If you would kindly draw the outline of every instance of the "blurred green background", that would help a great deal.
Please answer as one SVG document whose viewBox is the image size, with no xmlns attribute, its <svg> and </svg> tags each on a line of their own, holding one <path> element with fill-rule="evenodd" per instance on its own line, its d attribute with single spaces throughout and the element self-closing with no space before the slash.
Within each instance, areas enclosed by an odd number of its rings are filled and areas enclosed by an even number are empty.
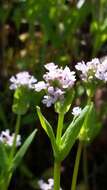
<svg viewBox="0 0 107 190">
<path fill-rule="evenodd" d="M 1 0 L 0 3 L 0 130 L 7 128 L 13 130 L 15 123 L 16 116 L 11 111 L 13 93 L 9 89 L 9 80 L 10 76 L 15 74 L 20 71 L 27 70 L 37 78 L 41 80 L 44 70 L 44 63 L 53 62 L 63 66 L 68 65 L 73 70 L 76 62 L 83 60 L 89 60 L 94 57 L 105 58 L 107 53 L 107 0 Z M 28 151 L 24 160 L 21 164 L 19 169 L 15 173 L 10 186 L 10 190 L 26 189 L 31 190 L 38 189 L 37 184 L 38 179 L 42 178 L 46 179 L 52 175 L 53 158 L 49 140 L 41 128 L 40 124 L 37 117 L 36 110 L 33 104 L 36 100 L 36 104 L 40 104 L 40 97 L 35 97 L 35 101 L 32 100 L 32 106 L 26 115 L 22 117 L 21 128 L 22 140 L 24 140 L 35 127 L 38 128 L 38 133 L 33 143 Z M 91 190 L 105 190 L 107 187 L 107 157 L 107 129 L 106 125 L 107 121 L 106 114 L 107 116 L 107 103 L 106 98 L 107 94 L 106 87 L 102 90 L 98 90 L 95 97 L 96 106 L 100 112 L 99 116 L 104 126 L 105 126 L 100 134 L 93 143 L 87 149 L 87 153 L 89 169 L 89 177 L 88 175 Z M 66 190 L 70 189 L 71 178 L 76 150 L 76 144 L 69 156 L 64 162 L 62 166 L 62 188 Z M 52 108 L 47 109 L 43 108 L 45 116 L 55 125 L 57 117 Z M 79 177 L 78 184 L 78 190 L 85 190 L 84 183 L 83 184 L 82 159 L 81 162 Z M 85 103 L 84 92 L 80 90 L 79 93 L 83 98 Z"/>
</svg>

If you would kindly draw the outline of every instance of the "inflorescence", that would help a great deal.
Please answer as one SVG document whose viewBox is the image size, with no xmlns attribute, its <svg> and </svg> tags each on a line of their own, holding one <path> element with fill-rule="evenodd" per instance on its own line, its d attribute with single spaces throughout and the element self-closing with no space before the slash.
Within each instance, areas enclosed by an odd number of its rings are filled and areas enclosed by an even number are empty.
<svg viewBox="0 0 107 190">
<path fill-rule="evenodd" d="M 22 72 L 19 73 L 15 75 L 17 76 L 12 76 L 10 79 L 11 84 L 10 87 L 11 90 L 15 90 L 19 87 L 24 86 L 28 87 L 30 89 L 34 88 L 34 85 L 37 81 L 36 77 L 35 79 L 34 76 L 31 75 L 26 71 Z"/>
<path fill-rule="evenodd" d="M 5 129 L 7 130 L 1 132 L 0 137 L 0 142 L 5 144 L 6 145 L 10 147 L 12 147 L 14 140 L 15 135 L 14 132 L 11 136 L 10 133 L 9 129 Z M 18 133 L 16 140 L 16 147 L 20 146 L 21 144 L 21 137 Z"/>
<path fill-rule="evenodd" d="M 43 76 L 44 81 L 41 81 L 36 84 L 35 85 L 35 91 L 38 91 L 45 90 L 46 94 L 43 99 L 42 102 L 44 104 L 48 107 L 50 107 L 50 106 L 58 101 L 62 101 L 64 100 L 64 96 L 67 91 L 68 90 L 72 88 L 76 80 L 75 76 L 75 72 L 70 70 L 67 66 L 63 69 L 62 67 L 58 68 L 58 66 L 53 63 L 48 63 L 50 64 L 46 64 L 45 67 L 47 71 Z"/>
<path fill-rule="evenodd" d="M 83 81 L 88 82 L 96 80 L 101 80 L 99 81 L 107 82 L 107 60 L 106 60 L 101 63 L 99 59 L 97 58 L 95 58 L 90 61 L 86 63 L 84 61 L 77 63 L 76 67 L 75 65 L 76 70 L 80 71 L 82 74 L 80 76 Z"/>
</svg>

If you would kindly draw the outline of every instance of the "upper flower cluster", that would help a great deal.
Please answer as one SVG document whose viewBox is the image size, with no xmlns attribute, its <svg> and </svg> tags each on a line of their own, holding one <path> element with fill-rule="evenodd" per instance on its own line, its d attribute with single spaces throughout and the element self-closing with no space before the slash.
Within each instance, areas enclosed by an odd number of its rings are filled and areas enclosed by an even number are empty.
<svg viewBox="0 0 107 190">
<path fill-rule="evenodd" d="M 24 71 L 25 72 L 21 72 L 17 74 L 15 75 L 17 76 L 13 76 L 10 78 L 10 82 L 13 84 L 10 85 L 10 89 L 15 90 L 19 87 L 22 86 L 26 86 L 31 89 L 34 88 L 34 84 L 35 84 L 37 80 L 33 77 L 35 76 L 31 76 L 28 72 Z"/>
<path fill-rule="evenodd" d="M 5 143 L 3 144 L 7 145 L 11 147 L 13 145 L 14 139 L 15 134 L 13 133 L 11 136 L 10 133 L 9 129 L 5 129 L 7 130 L 1 132 L 0 137 L 0 142 Z M 21 136 L 19 135 L 17 135 L 16 142 L 16 147 L 17 147 L 21 145 Z"/>
<path fill-rule="evenodd" d="M 35 85 L 35 91 L 40 91 L 44 89 L 47 93 L 44 97 L 43 101 L 42 102 L 48 107 L 49 107 L 57 101 L 59 100 L 63 100 L 64 99 L 64 95 L 66 92 L 68 90 L 72 88 L 74 84 L 76 79 L 75 78 L 75 72 L 73 71 L 71 72 L 69 68 L 67 66 L 63 69 L 62 67 L 58 68 L 58 66 L 53 63 L 48 63 L 50 64 L 46 64 L 45 67 L 47 71 L 43 76 L 44 81 L 41 81 L 36 84 Z"/>
</svg>

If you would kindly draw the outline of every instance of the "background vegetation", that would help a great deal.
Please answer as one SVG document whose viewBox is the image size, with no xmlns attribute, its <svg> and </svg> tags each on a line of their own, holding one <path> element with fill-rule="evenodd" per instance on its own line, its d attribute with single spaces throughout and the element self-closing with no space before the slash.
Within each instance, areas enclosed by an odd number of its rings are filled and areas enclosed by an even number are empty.
<svg viewBox="0 0 107 190">
<path fill-rule="evenodd" d="M 5 0 L 1 0 L 0 3 L 0 130 L 7 128 L 13 129 L 15 122 L 15 115 L 11 112 L 12 98 L 12 93 L 9 89 L 9 77 L 20 71 L 27 70 L 40 80 L 44 71 L 43 64 L 50 62 L 54 62 L 62 66 L 69 65 L 71 69 L 74 68 L 76 62 L 83 60 L 89 60 L 94 57 L 97 57 L 105 59 L 107 50 L 107 4 L 106 0 L 85 0 L 82 6 L 79 6 L 80 1 L 74 0 Z M 43 177 L 46 179 L 52 175 L 52 167 L 53 159 L 49 141 L 46 136 L 41 127 L 37 117 L 36 111 L 33 106 L 34 102 L 41 105 L 39 97 L 32 97 L 32 107 L 25 116 L 23 116 L 21 123 L 21 133 L 24 139 L 31 132 L 34 127 L 38 128 L 38 133 L 24 160 L 14 175 L 10 188 L 16 190 L 27 189 L 31 190 L 38 189 L 37 184 L 37 180 Z M 107 170 L 107 137 L 106 139 L 107 129 L 106 125 L 107 119 L 107 103 L 102 103 L 106 100 L 107 90 L 104 88 L 96 93 L 95 99 L 96 107 L 99 113 L 99 117 L 104 126 L 99 136 L 95 140 L 87 149 L 87 156 L 89 173 L 88 177 L 90 184 L 92 190 L 104 190 L 107 185 L 106 179 L 107 175 L 106 168 Z M 70 186 L 71 181 L 70 177 L 72 173 L 76 149 L 76 144 L 73 150 L 63 164 L 62 169 L 62 185 L 63 189 L 68 190 Z M 52 123 L 53 117 L 55 125 L 57 115 L 55 115 L 52 108 L 50 109 L 43 108 L 44 114 Z M 78 190 L 84 190 L 82 166 L 82 159 L 81 161 L 81 167 L 79 179 L 79 183 Z M 82 95 L 85 105 L 85 96 L 83 88 L 78 88 L 78 95 Z M 67 122 L 70 115 L 68 115 L 65 122 Z M 81 100 L 78 98 L 76 102 Z"/>
</svg>

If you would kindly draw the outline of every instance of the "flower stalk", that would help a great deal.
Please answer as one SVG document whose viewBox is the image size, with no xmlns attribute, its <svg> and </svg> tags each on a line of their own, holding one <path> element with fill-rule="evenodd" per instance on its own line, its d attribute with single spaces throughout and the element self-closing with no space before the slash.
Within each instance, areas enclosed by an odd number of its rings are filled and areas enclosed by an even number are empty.
<svg viewBox="0 0 107 190">
<path fill-rule="evenodd" d="M 75 163 L 74 168 L 72 180 L 71 190 L 76 190 L 76 186 L 78 174 L 79 166 L 81 156 L 83 145 L 81 141 L 79 141 L 77 152 Z"/>
<path fill-rule="evenodd" d="M 60 182 L 61 168 L 61 162 L 60 161 L 56 161 L 55 159 L 54 164 L 54 190 L 60 190 Z M 60 148 L 61 138 L 63 126 L 64 115 L 65 114 L 60 112 L 59 115 L 58 120 L 58 124 L 56 138 L 56 142 L 59 148 Z"/>
</svg>

